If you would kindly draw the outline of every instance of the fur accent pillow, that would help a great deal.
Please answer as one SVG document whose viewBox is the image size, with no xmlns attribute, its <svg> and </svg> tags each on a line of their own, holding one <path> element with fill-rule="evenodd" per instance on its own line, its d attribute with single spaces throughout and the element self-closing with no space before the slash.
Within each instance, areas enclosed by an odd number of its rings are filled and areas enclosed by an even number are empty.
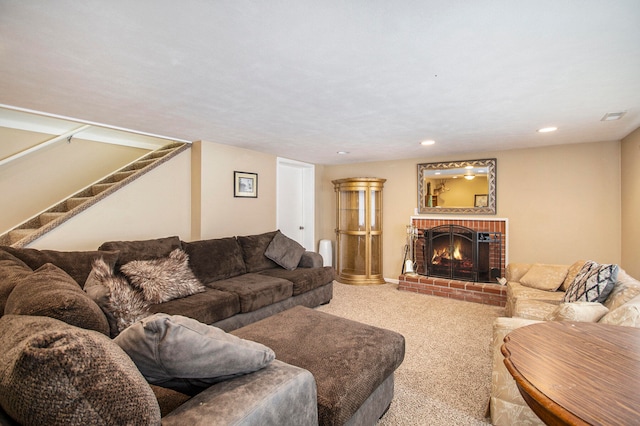
<svg viewBox="0 0 640 426">
<path fill-rule="evenodd" d="M 94 261 L 92 270 L 85 284 L 85 292 L 98 304 L 105 314 L 109 323 L 110 333 L 112 338 L 116 336 L 123 330 L 135 322 L 150 315 L 148 308 L 149 304 L 144 298 L 142 292 L 132 287 L 124 276 L 114 274 L 113 269 L 101 258 Z"/>
<path fill-rule="evenodd" d="M 132 325 L 114 340 L 131 358 L 149 383 L 169 388 L 191 395 L 195 394 L 218 382 L 262 369 L 272 362 L 275 357 L 274 351 L 264 345 L 229 334 L 220 329 L 183 316 L 158 313 Z"/>
<path fill-rule="evenodd" d="M 0 319 L 0 345 L 3 349 L 0 353 L 0 404 L 7 414 L 20 424 L 55 425 L 160 425 L 160 410 L 156 399 L 150 387 L 129 357 L 108 337 L 97 332 L 72 326 L 53 318 L 21 315 L 6 315 Z"/>
<path fill-rule="evenodd" d="M 180 249 L 175 249 L 165 258 L 142 261 L 132 261 L 122 266 L 121 271 L 129 280 L 133 286 L 142 291 L 145 300 L 152 304 L 156 304 L 206 291 L 205 288 L 195 276 L 189 266 L 187 253 Z"/>
</svg>

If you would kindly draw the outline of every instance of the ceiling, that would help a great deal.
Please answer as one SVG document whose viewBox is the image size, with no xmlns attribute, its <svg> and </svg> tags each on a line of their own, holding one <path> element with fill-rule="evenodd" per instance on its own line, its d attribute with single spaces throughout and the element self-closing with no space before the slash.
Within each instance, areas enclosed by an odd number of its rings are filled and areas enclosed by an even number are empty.
<svg viewBox="0 0 640 426">
<path fill-rule="evenodd" d="M 190 0 L 84 1 L 0 0 L 0 104 L 40 111 L 188 141 L 199 140 L 233 145 L 315 164 L 333 164 L 441 156 L 570 143 L 619 140 L 640 126 L 640 4 L 639 0 L 416 0 L 394 1 L 370 0 L 252 0 Z M 627 111 L 620 121 L 600 121 L 606 113 Z M 541 135 L 535 130 L 545 126 L 558 126 L 558 131 Z M 431 138 L 437 143 L 424 148 L 418 142 Z"/>
</svg>

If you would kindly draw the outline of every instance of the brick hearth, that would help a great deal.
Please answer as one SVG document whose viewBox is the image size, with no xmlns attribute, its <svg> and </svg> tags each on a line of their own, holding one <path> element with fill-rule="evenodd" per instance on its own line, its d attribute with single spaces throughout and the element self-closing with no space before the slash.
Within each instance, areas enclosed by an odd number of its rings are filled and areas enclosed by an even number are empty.
<svg viewBox="0 0 640 426">
<path fill-rule="evenodd" d="M 454 280 L 443 278 L 430 277 L 419 275 L 400 275 L 398 289 L 417 293 L 438 296 L 484 304 L 504 307 L 506 303 L 506 287 L 498 284 L 470 282 Z"/>
</svg>

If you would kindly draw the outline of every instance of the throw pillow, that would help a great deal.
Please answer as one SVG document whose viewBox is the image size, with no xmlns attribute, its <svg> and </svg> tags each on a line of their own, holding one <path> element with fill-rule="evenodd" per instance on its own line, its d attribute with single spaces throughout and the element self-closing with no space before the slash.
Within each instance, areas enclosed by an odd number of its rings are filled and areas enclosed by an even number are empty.
<svg viewBox="0 0 640 426">
<path fill-rule="evenodd" d="M 141 290 L 146 301 L 153 304 L 157 304 L 179 298 L 202 292 L 206 289 L 194 275 L 189 266 L 187 253 L 180 249 L 174 249 L 167 258 L 156 259 L 145 261 L 133 261 L 122 266 L 121 271 L 129 280 L 133 286 Z"/>
<path fill-rule="evenodd" d="M 150 315 L 148 308 L 149 304 L 144 298 L 141 291 L 133 288 L 123 275 L 115 275 L 112 267 L 107 264 L 101 259 L 97 259 L 94 263 L 93 269 L 85 284 L 85 291 L 100 307 L 104 313 L 109 323 L 110 336 L 115 337 L 123 330 L 135 322 Z"/>
<path fill-rule="evenodd" d="M 272 260 L 285 269 L 290 270 L 296 269 L 305 250 L 305 248 L 297 242 L 287 237 L 279 231 L 277 232 L 268 246 L 265 252 L 266 257 Z"/>
<path fill-rule="evenodd" d="M 562 291 L 566 291 L 569 287 L 586 262 L 585 260 L 578 260 L 571 265 L 564 280 L 562 284 L 559 288 Z"/>
<path fill-rule="evenodd" d="M 264 345 L 237 337 L 217 328 L 183 316 L 158 313 L 140 321 L 125 330 L 114 340 L 131 358 L 149 383 L 173 389 L 183 393 L 193 395 L 215 383 L 226 379 L 256 371 L 267 366 L 275 357 L 274 351 Z"/>
<path fill-rule="evenodd" d="M 78 285 L 83 286 L 92 268 L 92 262 L 98 258 L 102 258 L 111 266 L 115 265 L 119 257 L 119 253 L 116 251 L 99 252 L 101 251 L 69 251 L 41 250 L 29 248 L 2 247 L 2 248 L 21 260 L 33 270 L 35 270 L 47 263 L 52 263 L 64 271 L 76 281 Z"/>
<path fill-rule="evenodd" d="M 617 308 L 609 311 L 599 322 L 605 324 L 634 327 L 640 329 L 640 294 Z"/>
<path fill-rule="evenodd" d="M 109 335 L 109 326 L 106 318 L 99 306 L 91 300 L 74 280 L 62 270 L 53 264 L 47 263 L 29 275 L 20 279 L 8 298 L 5 307 L 5 314 L 40 316 L 45 316 L 58 319 L 74 326 L 94 330 Z"/>
<path fill-rule="evenodd" d="M 578 301 L 595 302 L 604 302 L 611 291 L 616 281 L 619 268 L 618 265 L 610 264 L 605 264 L 601 265 L 592 261 L 587 261 L 581 269 L 572 283 L 567 290 L 562 302 L 574 302 Z"/>
<path fill-rule="evenodd" d="M 3 315 L 7 299 L 15 287 L 20 281 L 20 279 L 33 273 L 32 269 L 29 267 L 22 261 L 8 252 L 0 249 L 0 316 Z"/>
<path fill-rule="evenodd" d="M 0 345 L 3 349 L 0 353 L 0 406 L 15 420 L 21 424 L 58 425 L 121 424 L 160 425 L 160 409 L 150 387 L 129 357 L 107 337 L 94 331 L 78 328 L 52 318 L 8 315 L 0 318 Z"/>
<path fill-rule="evenodd" d="M 568 268 L 563 265 L 535 264 L 520 278 L 520 283 L 529 287 L 549 291 L 556 291 L 563 282 L 567 274 Z"/>
<path fill-rule="evenodd" d="M 590 322 L 598 322 L 609 310 L 605 306 L 598 302 L 574 302 L 572 303 L 563 303 L 557 306 L 557 308 L 546 317 L 545 320 L 550 321 L 567 321 Z"/>
</svg>

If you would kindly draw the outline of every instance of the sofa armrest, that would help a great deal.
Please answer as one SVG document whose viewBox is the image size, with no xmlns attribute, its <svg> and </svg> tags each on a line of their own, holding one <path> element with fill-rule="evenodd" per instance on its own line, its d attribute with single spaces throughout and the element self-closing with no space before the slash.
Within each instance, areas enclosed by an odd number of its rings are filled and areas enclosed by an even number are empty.
<svg viewBox="0 0 640 426">
<path fill-rule="evenodd" d="M 513 378 L 506 368 L 501 350 L 506 335 L 517 328 L 537 323 L 541 321 L 519 318 L 498 317 L 493 324 L 492 355 L 492 372 L 490 406 L 491 423 L 495 426 L 508 426 L 516 424 L 544 425 L 527 405 L 521 395 Z"/>
<path fill-rule="evenodd" d="M 302 256 L 300 261 L 297 267 L 308 268 L 317 268 L 323 266 L 323 260 L 322 256 L 318 253 L 310 251 L 305 251 Z"/>
<path fill-rule="evenodd" d="M 196 426 L 201 425 L 229 425 L 233 424 L 252 425 L 276 424 L 281 425 L 318 425 L 316 382 L 309 371 L 275 360 L 268 367 L 253 373 L 215 384 L 192 398 L 162 419 L 163 426 L 178 425 Z"/>
</svg>

